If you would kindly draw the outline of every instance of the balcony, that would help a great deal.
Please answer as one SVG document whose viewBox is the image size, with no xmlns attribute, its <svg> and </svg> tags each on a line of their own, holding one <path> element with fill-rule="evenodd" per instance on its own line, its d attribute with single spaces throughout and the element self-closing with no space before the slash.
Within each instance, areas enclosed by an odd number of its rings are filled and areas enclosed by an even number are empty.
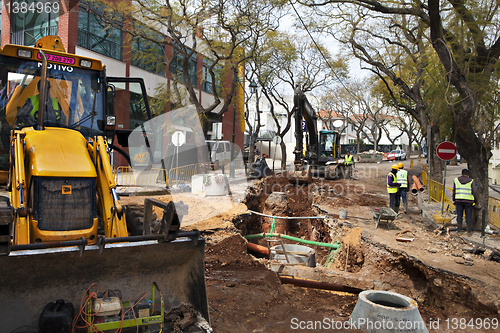
<svg viewBox="0 0 500 333">
<path fill-rule="evenodd" d="M 78 32 L 78 46 L 80 46 L 87 49 L 120 61 L 122 60 L 122 54 L 121 45 L 108 39 L 105 37 L 96 35 L 85 30 L 79 29 Z"/>
<path fill-rule="evenodd" d="M 18 31 L 12 32 L 11 37 L 12 44 L 28 46 L 34 46 L 37 40 L 44 36 L 53 35 L 58 35 L 58 26 L 52 26 L 50 27 L 40 27 Z"/>
</svg>

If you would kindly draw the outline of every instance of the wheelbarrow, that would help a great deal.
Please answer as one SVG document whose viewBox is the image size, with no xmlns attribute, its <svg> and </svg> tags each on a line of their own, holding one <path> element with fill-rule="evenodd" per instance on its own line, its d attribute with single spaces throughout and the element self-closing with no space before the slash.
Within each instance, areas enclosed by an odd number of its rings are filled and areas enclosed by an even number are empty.
<svg viewBox="0 0 500 333">
<path fill-rule="evenodd" d="M 374 222 L 377 229 L 381 220 L 387 222 L 388 228 L 389 230 L 390 228 L 390 224 L 398 215 L 392 208 L 384 207 L 380 207 L 378 208 L 374 207 L 370 207 L 371 211 L 372 210 Z"/>
</svg>

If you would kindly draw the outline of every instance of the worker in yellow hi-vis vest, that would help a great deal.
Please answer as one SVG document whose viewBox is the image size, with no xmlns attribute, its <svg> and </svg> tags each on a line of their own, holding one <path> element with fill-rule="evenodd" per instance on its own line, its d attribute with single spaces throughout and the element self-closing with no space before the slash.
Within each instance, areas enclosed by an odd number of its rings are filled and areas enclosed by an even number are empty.
<svg viewBox="0 0 500 333">
<path fill-rule="evenodd" d="M 399 190 L 399 194 L 400 202 L 402 201 L 405 211 L 406 215 L 408 212 L 407 192 L 409 188 L 408 176 L 408 172 L 404 169 L 404 165 L 401 161 L 400 163 L 398 163 L 399 170 L 396 175 L 397 179 L 397 183 L 400 184 Z"/>
<path fill-rule="evenodd" d="M 463 212 L 465 211 L 466 220 L 467 232 L 470 237 L 472 229 L 472 209 L 475 199 L 475 195 L 477 191 L 476 185 L 473 179 L 469 177 L 469 173 L 468 169 L 462 169 L 462 176 L 458 177 L 454 179 L 453 192 L 453 201 L 455 205 L 456 209 L 457 217 L 457 226 L 458 232 L 462 232 L 462 228 Z"/>
<path fill-rule="evenodd" d="M 398 166 L 399 165 L 396 164 L 392 165 L 392 167 L 391 171 L 387 176 L 387 180 L 386 182 L 387 186 L 387 190 L 389 194 L 390 198 L 390 208 L 391 208 L 397 213 L 398 213 L 400 204 L 399 201 L 399 190 L 400 184 L 397 183 L 397 178 Z"/>
<path fill-rule="evenodd" d="M 353 179 L 352 178 L 352 169 L 354 165 L 354 162 L 353 157 L 350 153 L 349 151 L 348 151 L 344 158 L 345 158 L 344 165 L 346 169 L 345 178 Z"/>
</svg>

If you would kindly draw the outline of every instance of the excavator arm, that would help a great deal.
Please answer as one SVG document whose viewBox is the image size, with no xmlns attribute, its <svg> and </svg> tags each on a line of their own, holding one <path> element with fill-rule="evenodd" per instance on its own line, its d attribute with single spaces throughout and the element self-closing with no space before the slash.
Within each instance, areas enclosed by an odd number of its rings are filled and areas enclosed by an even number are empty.
<svg viewBox="0 0 500 333">
<path fill-rule="evenodd" d="M 308 161 L 308 164 L 315 164 L 318 159 L 318 144 L 317 117 L 314 110 L 308 101 L 305 95 L 298 86 L 294 92 L 295 131 L 296 145 L 294 152 L 295 156 L 295 165 L 302 165 L 304 160 Z M 308 136 L 305 154 L 305 157 L 303 153 L 303 135 L 302 120 L 305 120 L 305 130 Z"/>
<path fill-rule="evenodd" d="M 11 163 L 11 178 L 10 180 L 12 188 L 10 201 L 14 211 L 14 217 L 16 222 L 14 224 L 14 239 L 13 244 L 17 245 L 30 243 L 30 231 L 28 217 L 26 198 L 26 185 L 27 183 L 25 169 L 25 150 L 24 139 L 25 133 L 21 131 L 13 131 L 11 135 Z"/>
<path fill-rule="evenodd" d="M 118 196 L 116 192 L 116 186 L 112 172 L 109 157 L 107 151 L 107 145 L 102 136 L 98 136 L 88 141 L 88 149 L 95 167 L 97 175 L 97 187 L 100 210 L 105 234 L 105 238 L 124 237 L 128 236 L 125 216 L 123 207 L 118 202 Z"/>
</svg>

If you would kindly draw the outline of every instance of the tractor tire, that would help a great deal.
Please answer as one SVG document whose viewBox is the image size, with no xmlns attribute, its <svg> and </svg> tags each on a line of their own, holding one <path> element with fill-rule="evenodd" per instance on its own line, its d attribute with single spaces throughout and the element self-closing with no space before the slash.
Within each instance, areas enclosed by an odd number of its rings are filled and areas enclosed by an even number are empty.
<svg viewBox="0 0 500 333">
<path fill-rule="evenodd" d="M 144 206 L 138 205 L 126 205 L 126 221 L 128 232 L 133 236 L 139 236 L 143 235 L 144 215 Z"/>
</svg>

